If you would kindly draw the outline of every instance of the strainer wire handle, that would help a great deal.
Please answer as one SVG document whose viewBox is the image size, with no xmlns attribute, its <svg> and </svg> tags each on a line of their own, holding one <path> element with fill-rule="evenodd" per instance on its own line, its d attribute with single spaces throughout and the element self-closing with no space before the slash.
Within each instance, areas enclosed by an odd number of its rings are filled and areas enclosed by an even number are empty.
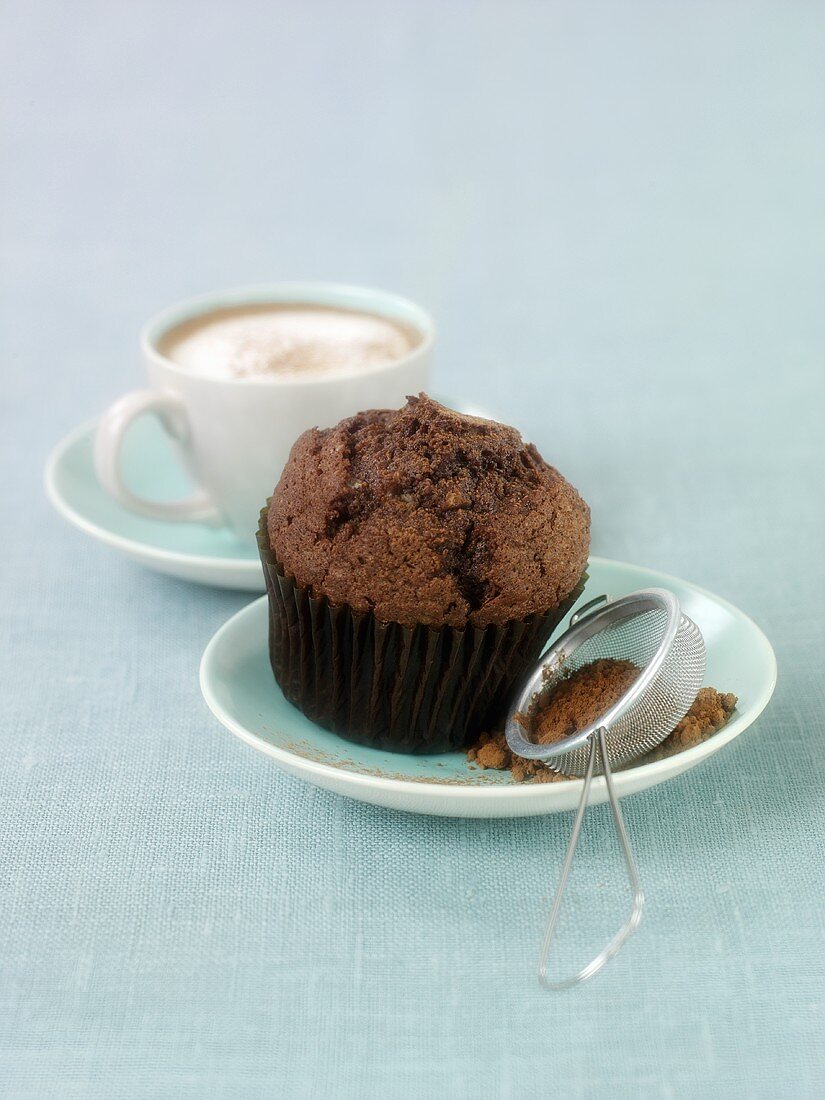
<svg viewBox="0 0 825 1100">
<path fill-rule="evenodd" d="M 602 726 L 591 735 L 588 762 L 583 788 L 560 878 L 549 917 L 540 955 L 538 976 L 540 982 L 545 988 L 556 991 L 567 989 L 587 980 L 599 972 L 610 959 L 616 955 L 625 941 L 637 927 L 641 918 L 644 900 L 637 869 L 614 787 L 605 740 L 605 731 Z M 601 756 L 603 770 L 615 827 L 623 852 L 633 899 L 630 917 L 602 950 L 578 973 L 565 979 L 552 981 L 547 976 L 547 964 L 574 855 L 579 838 L 594 771 L 597 749 Z"/>
<path fill-rule="evenodd" d="M 578 609 L 571 617 L 569 623 L 570 628 L 574 626 L 595 607 L 601 604 L 610 602 L 610 597 L 606 594 L 602 594 L 592 599 Z"/>
</svg>

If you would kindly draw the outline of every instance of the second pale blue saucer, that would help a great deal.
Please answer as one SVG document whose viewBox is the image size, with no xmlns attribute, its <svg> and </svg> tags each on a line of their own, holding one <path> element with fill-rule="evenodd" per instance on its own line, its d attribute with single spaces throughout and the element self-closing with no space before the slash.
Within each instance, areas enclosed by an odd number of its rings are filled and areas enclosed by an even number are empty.
<svg viewBox="0 0 825 1100">
<path fill-rule="evenodd" d="M 45 485 L 51 502 L 62 515 L 81 530 L 149 568 L 181 578 L 213 586 L 260 592 L 264 587 L 261 565 L 255 543 L 245 544 L 226 528 L 194 523 L 160 521 L 140 516 L 123 507 L 102 488 L 94 470 L 93 445 L 96 423 L 89 423 L 74 432 L 51 453 L 45 472 Z M 122 462 L 127 483 L 139 494 L 155 500 L 173 500 L 187 495 L 192 488 L 156 418 L 146 416 L 134 423 L 125 442 Z"/>
</svg>

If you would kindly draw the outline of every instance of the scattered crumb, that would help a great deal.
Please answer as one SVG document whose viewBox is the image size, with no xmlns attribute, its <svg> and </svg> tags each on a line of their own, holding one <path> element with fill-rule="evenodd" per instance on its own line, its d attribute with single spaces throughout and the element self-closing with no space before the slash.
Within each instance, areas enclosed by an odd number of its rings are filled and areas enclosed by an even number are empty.
<svg viewBox="0 0 825 1100">
<path fill-rule="evenodd" d="M 726 724 L 734 710 L 737 702 L 737 697 L 731 693 L 720 693 L 711 687 L 702 687 L 689 711 L 672 732 L 657 748 L 645 756 L 644 763 L 665 758 L 706 740 Z"/>
<path fill-rule="evenodd" d="M 539 782 L 563 781 L 566 777 L 553 771 L 541 762 L 524 759 L 513 755 L 508 746 L 503 732 L 491 732 L 482 734 L 477 742 L 467 750 L 467 759 L 482 769 L 510 770 L 514 778 L 520 782 L 529 780 Z"/>
</svg>

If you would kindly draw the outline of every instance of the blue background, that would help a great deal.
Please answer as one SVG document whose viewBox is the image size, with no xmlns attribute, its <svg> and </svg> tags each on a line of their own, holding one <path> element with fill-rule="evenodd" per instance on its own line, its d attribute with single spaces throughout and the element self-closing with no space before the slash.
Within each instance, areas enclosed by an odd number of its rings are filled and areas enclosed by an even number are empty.
<svg viewBox="0 0 825 1100">
<path fill-rule="evenodd" d="M 3 102 L 2 509 L 0 944 L 0 1091 L 4 1097 L 503 1097 L 811 1097 L 825 1094 L 825 980 L 822 620 L 825 195 L 825 9 L 817 4 L 236 2 L 50 3 L 6 5 L 0 69 Z M 701 769 L 625 803 L 650 904 L 640 933 L 597 982 L 563 997 L 541 993 L 534 980 L 535 948 L 571 818 L 486 822 L 427 819 L 384 812 L 300 785 L 232 738 L 208 714 L 196 686 L 199 655 L 213 631 L 247 599 L 146 573 L 66 526 L 47 506 L 40 481 L 47 452 L 62 436 L 140 380 L 136 333 L 145 317 L 174 299 L 222 285 L 292 278 L 336 279 L 385 286 L 423 301 L 440 322 L 436 387 L 520 425 L 593 505 L 593 551 L 682 575 L 729 598 L 755 617 L 776 646 L 781 674 L 775 700 L 755 728 Z M 582 936 L 607 931 L 622 901 L 605 808 L 593 812 L 573 885 Z"/>
</svg>

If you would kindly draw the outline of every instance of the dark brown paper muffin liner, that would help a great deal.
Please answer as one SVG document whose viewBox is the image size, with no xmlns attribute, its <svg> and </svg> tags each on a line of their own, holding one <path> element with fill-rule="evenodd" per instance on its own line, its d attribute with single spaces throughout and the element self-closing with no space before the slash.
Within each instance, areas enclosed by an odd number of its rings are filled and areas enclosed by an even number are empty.
<svg viewBox="0 0 825 1100">
<path fill-rule="evenodd" d="M 549 612 L 495 626 L 456 628 L 409 627 L 379 621 L 372 612 L 358 612 L 346 605 L 333 605 L 325 598 L 317 598 L 284 573 L 269 546 L 266 506 L 261 512 L 257 539 L 269 598 L 269 653 L 273 673 L 286 698 L 316 723 L 352 741 L 387 750 L 412 753 L 435 753 L 460 749 L 504 718 L 512 690 L 540 655 L 551 633 L 583 592 L 586 572 L 572 594 L 558 607 Z"/>
</svg>

